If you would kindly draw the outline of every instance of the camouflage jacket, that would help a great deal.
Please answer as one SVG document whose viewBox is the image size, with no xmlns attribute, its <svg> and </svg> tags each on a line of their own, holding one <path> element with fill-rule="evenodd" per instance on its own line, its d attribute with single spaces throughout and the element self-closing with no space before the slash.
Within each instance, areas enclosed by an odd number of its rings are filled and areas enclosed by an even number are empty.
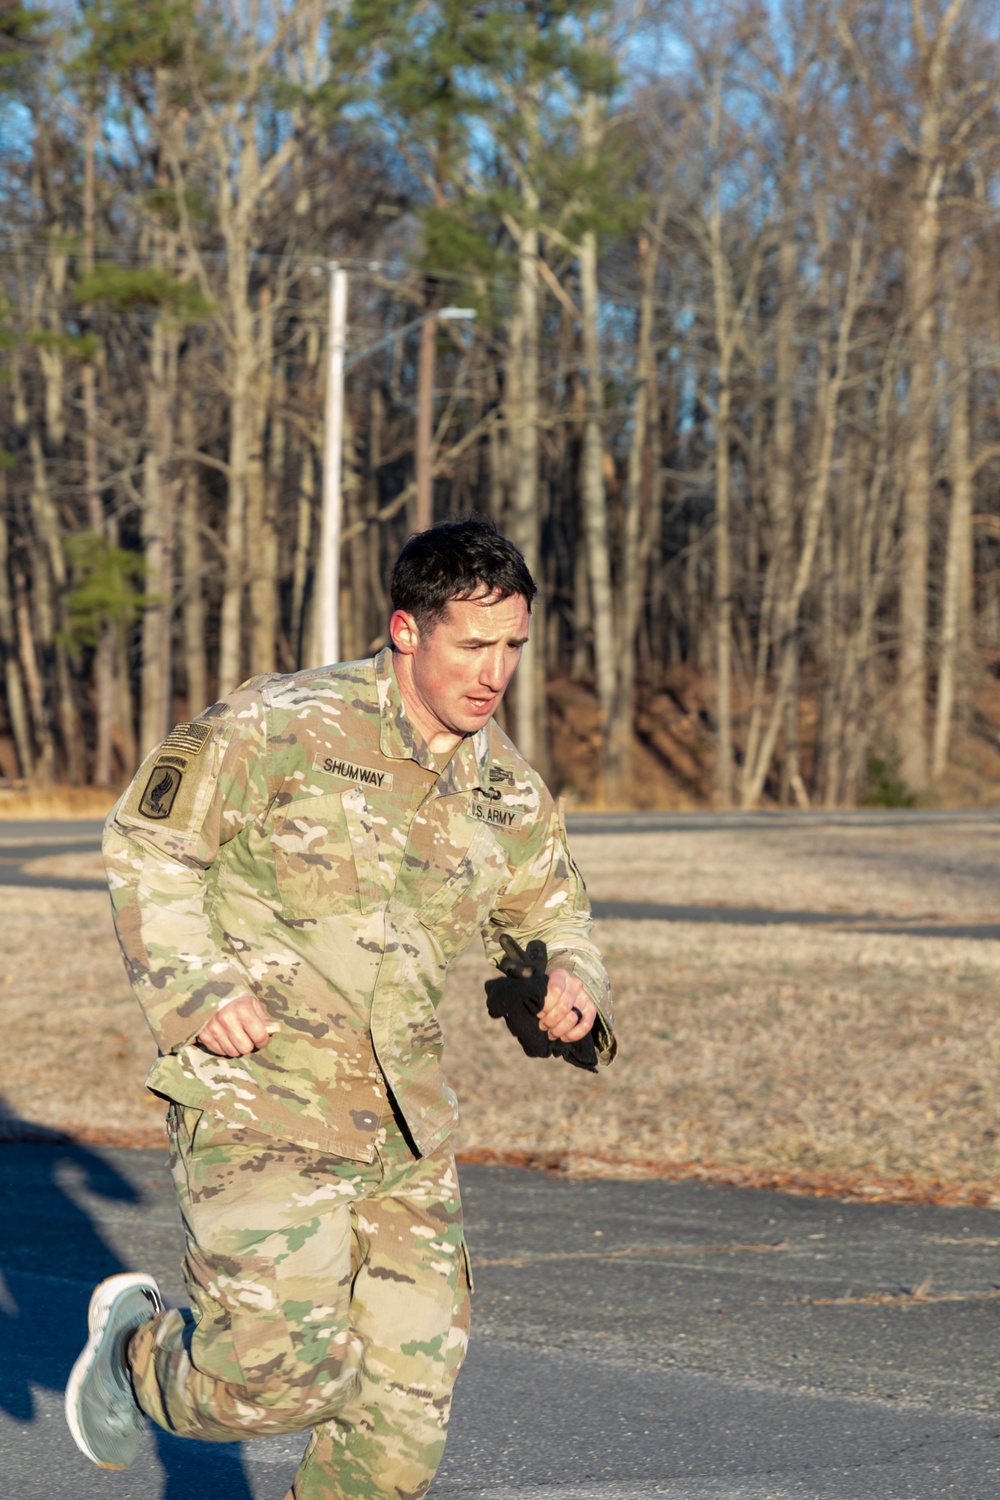
<svg viewBox="0 0 1000 1500">
<path fill-rule="evenodd" d="M 594 1037 L 604 1065 L 614 1056 L 607 975 L 591 938 L 588 902 L 559 817 L 545 786 L 493 722 L 463 742 L 443 770 L 405 716 L 389 649 L 372 660 L 290 675 L 254 678 L 192 723 L 179 725 L 146 761 L 108 819 L 104 848 L 117 932 L 131 981 L 161 1051 L 147 1084 L 161 1094 L 302 1145 L 359 1160 L 371 1160 L 390 1089 L 421 1153 L 431 1151 L 454 1127 L 457 1103 L 441 1072 L 442 1035 L 436 1014 L 447 969 L 479 932 L 496 964 L 502 930 L 547 942 L 551 966 L 575 971 L 600 1009 Z M 280 1026 L 267 1048 L 234 1060 L 209 1053 L 194 1038 L 222 1003 L 251 991 Z"/>
</svg>

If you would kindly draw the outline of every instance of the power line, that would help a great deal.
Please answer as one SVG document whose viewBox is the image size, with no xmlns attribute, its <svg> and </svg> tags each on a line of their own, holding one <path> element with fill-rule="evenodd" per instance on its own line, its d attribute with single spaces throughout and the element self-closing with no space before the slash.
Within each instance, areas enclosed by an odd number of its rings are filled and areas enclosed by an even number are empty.
<svg viewBox="0 0 1000 1500">
<path fill-rule="evenodd" d="M 328 265 L 333 260 L 355 276 L 386 277 L 402 284 L 415 278 L 429 278 L 441 284 L 476 292 L 485 286 L 486 291 L 513 293 L 520 283 L 516 277 L 495 271 L 487 277 L 450 268 L 418 267 L 401 259 L 385 260 L 370 257 L 253 251 L 250 263 L 298 267 L 319 279 L 326 277 Z M 35 262 L 50 262 L 54 246 L 68 256 L 80 256 L 81 250 L 75 240 L 60 247 L 55 241 L 35 238 L 14 241 L 0 238 L 0 257 L 29 259 Z M 95 266 L 165 269 L 152 255 L 129 251 L 110 253 L 95 251 Z M 639 304 L 639 296 L 603 289 L 600 296 L 605 303 L 623 308 L 636 308 Z M 227 253 L 223 247 L 198 251 L 200 260 L 224 263 Z"/>
</svg>

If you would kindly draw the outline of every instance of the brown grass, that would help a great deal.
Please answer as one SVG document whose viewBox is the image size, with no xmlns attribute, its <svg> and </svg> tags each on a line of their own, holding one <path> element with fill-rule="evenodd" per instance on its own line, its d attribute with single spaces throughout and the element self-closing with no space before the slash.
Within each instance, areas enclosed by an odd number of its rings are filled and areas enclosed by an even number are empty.
<svg viewBox="0 0 1000 1500">
<path fill-rule="evenodd" d="M 996 1069 L 1000 1051 L 1000 957 L 988 943 L 819 932 L 803 929 L 733 929 L 605 922 L 599 930 L 615 978 L 622 1054 L 612 1069 L 595 1080 L 558 1064 L 511 1062 L 504 1033 L 487 1031 L 472 1048 L 464 1003 L 477 1005 L 478 974 L 454 985 L 444 1008 L 450 1039 L 460 1038 L 461 1147 L 471 1153 L 517 1149 L 556 1169 L 618 1175 L 704 1175 L 739 1182 L 887 1197 L 935 1196 L 939 1201 L 1000 1202 Z"/>
<path fill-rule="evenodd" d="M 599 1175 L 694 1175 L 811 1191 L 1000 1204 L 1000 1122 L 997 1117 L 1000 1041 L 1000 943 L 873 934 L 794 926 L 759 928 L 613 920 L 597 926 L 614 980 L 621 1051 L 615 1066 L 596 1078 L 554 1061 L 525 1061 L 501 1024 L 486 1016 L 481 982 L 489 974 L 480 953 L 470 951 L 452 973 L 443 1006 L 450 1076 L 463 1104 L 458 1147 L 479 1159 L 521 1159 L 556 1170 Z M 2 1132 L 17 1134 L 16 1119 L 94 1139 L 159 1143 L 161 1105 L 141 1087 L 154 1048 L 127 989 L 103 894 L 6 889 L 4 893 L 5 943 L 0 969 Z M 770 834 L 695 834 L 577 840 L 595 895 L 789 906 L 827 905 L 941 918 L 987 919 L 995 913 L 995 834 L 940 830 L 811 830 Z M 35 873 L 97 874 L 94 855 L 39 857 Z"/>
<path fill-rule="evenodd" d="M 82 819 L 104 818 L 119 793 L 105 788 L 57 786 L 45 788 L 0 785 L 0 823 L 13 820 Z"/>
</svg>

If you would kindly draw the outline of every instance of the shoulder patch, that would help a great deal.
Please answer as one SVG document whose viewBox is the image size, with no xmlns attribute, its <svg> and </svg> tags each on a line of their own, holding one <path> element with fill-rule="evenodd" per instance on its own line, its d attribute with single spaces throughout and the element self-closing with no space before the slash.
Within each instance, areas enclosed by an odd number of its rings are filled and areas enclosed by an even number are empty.
<svg viewBox="0 0 1000 1500">
<path fill-rule="evenodd" d="M 159 760 L 154 767 L 138 804 L 140 814 L 154 820 L 163 820 L 168 819 L 181 784 L 183 772 L 176 764 L 167 764 Z"/>
<path fill-rule="evenodd" d="M 169 733 L 161 748 L 161 752 L 178 751 L 188 758 L 200 754 L 214 731 L 214 726 L 210 723 L 194 721 L 179 724 Z"/>
<path fill-rule="evenodd" d="M 203 814 L 214 783 L 214 761 L 205 751 L 219 731 L 219 726 L 210 722 L 195 721 L 177 724 L 153 756 L 150 770 L 143 780 L 134 781 L 118 810 L 119 821 L 139 825 L 147 823 L 164 824 L 176 832 L 192 833 Z"/>
<path fill-rule="evenodd" d="M 202 711 L 198 718 L 198 722 L 218 717 L 228 711 L 230 707 L 230 702 L 226 699 L 222 699 Z"/>
</svg>

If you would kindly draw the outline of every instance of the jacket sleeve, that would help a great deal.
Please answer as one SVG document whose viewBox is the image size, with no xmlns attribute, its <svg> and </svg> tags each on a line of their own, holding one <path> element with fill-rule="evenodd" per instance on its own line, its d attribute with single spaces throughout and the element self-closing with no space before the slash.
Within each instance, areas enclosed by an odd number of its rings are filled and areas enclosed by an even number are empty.
<svg viewBox="0 0 1000 1500">
<path fill-rule="evenodd" d="M 547 815 L 540 820 L 540 831 L 532 837 L 495 907 L 483 938 L 488 958 L 498 966 L 504 956 L 498 940 L 501 932 L 510 932 L 522 945 L 536 938 L 546 942 L 549 972 L 561 967 L 579 978 L 599 1012 L 593 1031 L 599 1064 L 606 1066 L 616 1057 L 617 1041 L 614 1034 L 610 981 L 599 950 L 590 935 L 592 926 L 589 901 L 582 876 L 571 855 L 562 815 L 546 795 Z"/>
<path fill-rule="evenodd" d="M 254 990 L 250 977 L 213 919 L 214 865 L 220 849 L 268 806 L 264 704 L 259 692 L 244 689 L 232 695 L 218 714 L 178 726 L 147 759 L 107 819 L 103 847 L 116 931 L 131 984 L 161 1052 L 172 1052 L 191 1041 L 223 1003 Z"/>
</svg>

